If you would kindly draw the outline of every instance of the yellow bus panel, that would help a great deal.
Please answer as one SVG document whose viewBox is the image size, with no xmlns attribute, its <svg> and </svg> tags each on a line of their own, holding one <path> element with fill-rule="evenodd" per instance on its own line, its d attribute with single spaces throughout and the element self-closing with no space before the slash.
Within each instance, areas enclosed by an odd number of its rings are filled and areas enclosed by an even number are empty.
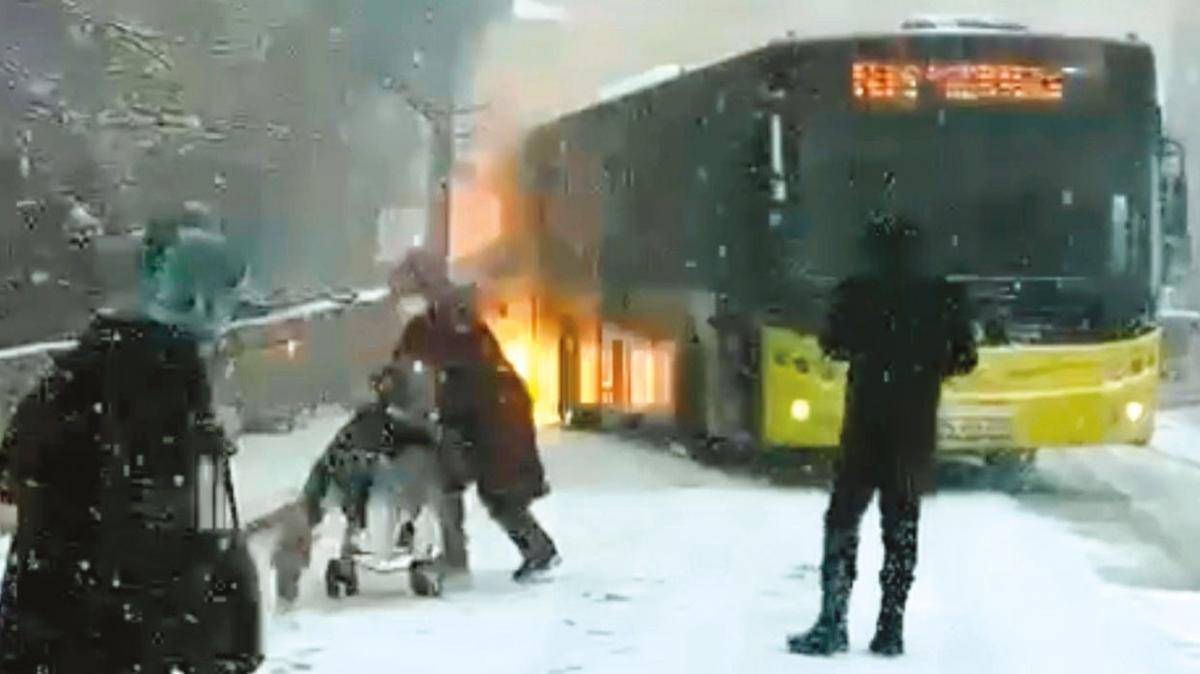
<svg viewBox="0 0 1200 674">
<path fill-rule="evenodd" d="M 949 380 L 944 387 L 939 419 L 939 447 L 945 451 L 1020 449 L 1111 444 L 1146 444 L 1151 437 L 1158 390 L 1161 330 L 1131 339 L 1097 344 L 981 347 L 979 368 L 969 376 Z M 843 408 L 845 365 L 828 361 L 821 355 L 815 336 L 767 326 L 762 333 L 762 441 L 769 446 L 796 447 L 832 447 L 838 444 Z"/>
</svg>

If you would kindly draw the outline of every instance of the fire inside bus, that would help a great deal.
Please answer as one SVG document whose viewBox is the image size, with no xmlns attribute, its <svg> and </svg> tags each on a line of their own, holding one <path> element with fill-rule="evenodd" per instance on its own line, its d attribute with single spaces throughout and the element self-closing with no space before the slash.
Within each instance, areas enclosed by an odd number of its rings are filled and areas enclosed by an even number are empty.
<svg viewBox="0 0 1200 674">
<path fill-rule="evenodd" d="M 581 417 L 597 411 L 665 417 L 690 437 L 751 440 L 757 447 L 836 447 L 843 408 L 844 366 L 825 359 L 817 345 L 834 283 L 861 268 L 857 240 L 867 219 L 882 211 L 918 222 L 930 244 L 925 270 L 965 283 L 973 300 L 982 361 L 975 374 L 946 383 L 939 439 L 942 449 L 1010 453 L 1049 447 L 1148 442 L 1152 432 L 1160 367 L 1159 292 L 1169 274 L 1163 248 L 1187 234 L 1185 220 L 1174 216 L 1160 171 L 1165 151 L 1153 52 L 1141 42 L 1037 35 L 1014 31 L 906 32 L 880 36 L 780 42 L 589 107 L 532 130 L 511 155 L 494 158 L 452 215 L 452 240 L 466 241 L 488 228 L 492 245 L 456 251 L 455 266 L 484 279 L 489 319 L 536 394 L 541 416 Z"/>
</svg>

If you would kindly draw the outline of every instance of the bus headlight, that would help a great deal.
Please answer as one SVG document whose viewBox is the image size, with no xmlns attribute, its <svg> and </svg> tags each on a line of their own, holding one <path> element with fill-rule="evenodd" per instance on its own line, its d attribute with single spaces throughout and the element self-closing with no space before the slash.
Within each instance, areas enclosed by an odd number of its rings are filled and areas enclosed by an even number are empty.
<svg viewBox="0 0 1200 674">
<path fill-rule="evenodd" d="M 1142 420 L 1145 414 L 1145 407 L 1141 402 L 1135 401 L 1130 401 L 1125 406 L 1124 410 L 1126 418 L 1132 423 L 1137 423 Z"/>
<path fill-rule="evenodd" d="M 293 339 L 289 339 L 286 343 L 286 352 L 289 359 L 294 359 L 298 350 L 299 346 L 298 340 Z"/>
<path fill-rule="evenodd" d="M 792 401 L 790 408 L 791 417 L 798 422 L 806 422 L 811 417 L 811 407 L 809 401 L 802 399 L 797 399 Z"/>
</svg>

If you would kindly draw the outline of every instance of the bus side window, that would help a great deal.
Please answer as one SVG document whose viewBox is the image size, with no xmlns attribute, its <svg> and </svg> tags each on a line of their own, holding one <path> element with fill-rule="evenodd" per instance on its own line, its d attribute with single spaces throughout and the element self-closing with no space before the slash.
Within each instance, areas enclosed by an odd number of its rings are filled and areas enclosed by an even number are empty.
<svg viewBox="0 0 1200 674">
<path fill-rule="evenodd" d="M 785 156 L 793 158 L 793 165 L 788 177 L 788 181 L 793 201 L 797 201 L 801 194 L 801 184 L 803 160 L 803 130 L 799 124 L 789 124 L 786 129 L 784 138 Z"/>
<path fill-rule="evenodd" d="M 801 152 L 800 131 L 796 126 L 788 122 L 780 112 L 772 112 L 767 120 L 768 126 L 766 137 L 769 163 L 769 179 L 771 202 L 778 204 L 784 204 L 795 199 L 799 191 Z"/>
<path fill-rule="evenodd" d="M 1114 194 L 1112 198 L 1111 212 L 1110 269 L 1115 273 L 1122 273 L 1128 270 L 1131 236 L 1130 217 L 1127 197 L 1123 194 Z"/>
<path fill-rule="evenodd" d="M 787 187 L 784 142 L 784 127 L 782 116 L 776 112 L 771 114 L 769 119 L 770 169 L 771 199 L 776 203 L 784 203 L 787 199 Z"/>
</svg>

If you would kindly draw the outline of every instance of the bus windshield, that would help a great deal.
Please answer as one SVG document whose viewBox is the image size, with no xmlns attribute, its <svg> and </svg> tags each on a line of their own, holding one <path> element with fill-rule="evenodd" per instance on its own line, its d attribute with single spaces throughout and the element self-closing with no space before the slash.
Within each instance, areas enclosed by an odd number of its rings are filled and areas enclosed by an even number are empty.
<svg viewBox="0 0 1200 674">
<path fill-rule="evenodd" d="M 859 237 L 873 212 L 906 216 L 918 224 L 925 240 L 920 267 L 929 273 L 965 279 L 995 312 L 996 322 L 1010 338 L 1019 334 L 1037 342 L 1137 331 L 1145 318 L 1145 300 L 1151 293 L 1153 117 L 1109 111 L 1076 111 L 976 107 L 909 112 L 815 111 L 807 115 L 788 151 L 795 163 L 784 168 L 791 188 L 772 222 L 772 253 L 792 290 L 780 289 L 786 296 L 813 284 L 825 285 L 864 269 Z M 1058 307 L 1052 311 L 1032 311 L 1033 307 Z"/>
<path fill-rule="evenodd" d="M 875 211 L 905 215 L 918 223 L 926 234 L 928 263 L 935 272 L 986 277 L 1093 277 L 1113 275 L 1143 275 L 1149 262 L 1149 238 L 1151 133 L 1136 120 L 1103 114 L 971 109 L 909 113 L 816 113 L 807 120 L 801 140 L 798 172 L 799 196 L 783 227 L 793 226 L 804 240 L 810 273 L 837 276 L 853 271 L 859 263 L 857 239 L 867 218 Z"/>
</svg>

